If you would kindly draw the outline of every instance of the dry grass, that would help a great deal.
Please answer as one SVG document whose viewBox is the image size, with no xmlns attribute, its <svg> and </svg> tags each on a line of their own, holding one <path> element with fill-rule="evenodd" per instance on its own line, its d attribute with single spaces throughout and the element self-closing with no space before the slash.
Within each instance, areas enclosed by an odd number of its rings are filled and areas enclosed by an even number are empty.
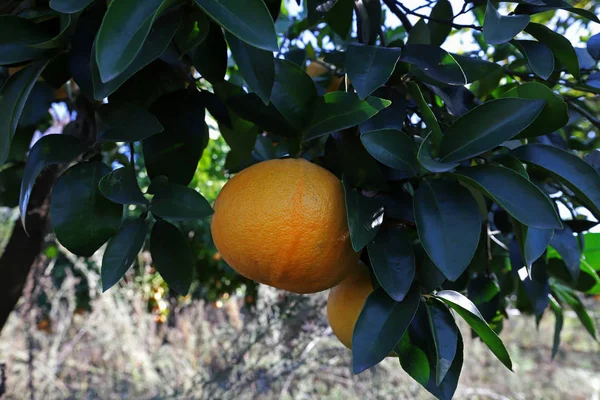
<svg viewBox="0 0 600 400">
<path fill-rule="evenodd" d="M 58 291 L 46 289 L 43 279 L 38 286 L 40 291 L 45 291 L 51 304 L 52 333 L 37 330 L 34 315 L 21 315 L 25 307 L 13 313 L 0 338 L 0 361 L 7 365 L 6 399 L 29 398 L 32 390 L 36 399 L 111 399 L 120 398 L 143 399 L 386 399 L 430 399 L 429 395 L 404 373 L 395 359 L 388 359 L 379 366 L 358 376 L 352 375 L 350 353 L 333 338 L 324 314 L 325 295 L 303 296 L 287 296 L 266 288 L 254 313 L 241 312 L 231 300 L 222 310 L 198 301 L 180 306 L 173 311 L 167 324 L 157 326 L 134 284 L 127 284 L 99 296 L 97 286 L 91 285 L 93 312 L 81 315 L 75 313 L 74 286 L 77 278 L 67 277 Z M 600 348 L 587 335 L 574 316 L 568 313 L 563 334 L 563 347 L 556 361 L 550 362 L 550 356 L 554 321 L 550 315 L 543 319 L 538 332 L 532 319 L 516 316 L 506 324 L 502 337 L 508 344 L 515 363 L 515 374 L 505 370 L 480 341 L 470 337 L 468 330 L 464 328 L 466 359 L 456 399 L 600 399 Z M 28 364 L 30 353 L 34 356 L 32 365 Z M 98 278 L 88 271 L 89 279 Z M 596 304 L 596 320 L 600 310 Z"/>
</svg>

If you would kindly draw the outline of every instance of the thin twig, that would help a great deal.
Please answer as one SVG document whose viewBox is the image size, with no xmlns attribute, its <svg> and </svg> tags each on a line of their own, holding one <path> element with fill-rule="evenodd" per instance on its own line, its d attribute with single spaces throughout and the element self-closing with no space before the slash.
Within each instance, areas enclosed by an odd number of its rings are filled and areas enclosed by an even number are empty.
<svg viewBox="0 0 600 400">
<path fill-rule="evenodd" d="M 567 98 L 567 103 L 569 107 L 570 107 L 576 112 L 580 114 L 587 119 L 598 129 L 600 130 L 600 120 L 583 108 L 579 105 L 568 99 Z"/>
<path fill-rule="evenodd" d="M 433 18 L 429 16 L 417 13 L 402 4 L 403 3 L 398 2 L 396 3 L 403 9 L 405 13 L 412 15 L 435 22 L 449 25 L 457 29 L 461 29 L 466 28 L 480 31 L 484 30 L 482 26 L 474 25 L 467 25 L 454 23 L 453 20 L 448 20 Z M 384 0 L 387 4 L 388 4 L 388 0 Z"/>
<path fill-rule="evenodd" d="M 395 0 L 383 0 L 393 14 L 395 14 L 400 20 L 406 32 L 410 32 L 413 26 L 406 15 L 400 10 L 394 1 Z"/>
</svg>

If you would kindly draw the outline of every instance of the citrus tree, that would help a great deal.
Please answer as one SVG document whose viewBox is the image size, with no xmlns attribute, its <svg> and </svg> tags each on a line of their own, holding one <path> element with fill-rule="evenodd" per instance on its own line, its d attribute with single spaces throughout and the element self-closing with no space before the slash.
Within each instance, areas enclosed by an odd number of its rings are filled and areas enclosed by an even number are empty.
<svg viewBox="0 0 600 400">
<path fill-rule="evenodd" d="M 209 225 L 213 205 L 190 185 L 210 137 L 207 122 L 213 121 L 230 148 L 224 167 L 233 178 L 216 201 L 213 234 L 224 259 L 243 275 L 287 290 L 310 292 L 335 286 L 330 295 L 330 321 L 335 333 L 353 351 L 353 369 L 357 374 L 390 356 L 398 357 L 401 367 L 437 398 L 452 398 L 463 363 L 463 341 L 454 318 L 463 318 L 505 367 L 512 368 L 511 358 L 498 335 L 511 307 L 540 319 L 549 311 L 557 318 L 553 355 L 558 351 L 565 307 L 573 309 L 590 335 L 597 336 L 581 296 L 600 294 L 600 239 L 589 231 L 600 217 L 599 133 L 600 37 L 587 34 L 586 26 L 599 23 L 595 1 L 579 1 L 576 8 L 566 0 L 468 1 L 458 9 L 447 0 L 431 0 L 419 6 L 396 0 L 306 0 L 302 6 L 278 0 L 52 0 L 32 2 L 10 1 L 0 5 L 0 200 L 4 206 L 18 206 L 21 214 L 0 261 L 3 322 L 16 303 L 29 270 L 43 259 L 48 223 L 60 244 L 78 256 L 89 257 L 107 243 L 102 260 L 102 280 L 105 291 L 121 278 L 142 248 L 149 248 L 154 265 L 175 293 L 188 293 L 198 261 L 191 249 L 190 222 Z M 46 125 L 48 105 L 64 100 L 74 119 L 61 134 L 44 135 L 30 147 L 32 135 Z M 472 52 L 449 53 L 443 43 L 457 35 L 468 38 Z M 583 45 L 575 47 L 564 34 L 572 25 L 581 28 Z M 293 240 L 310 245 L 310 252 L 295 252 Z M 300 185 L 310 196 L 294 198 Z M 288 200 L 291 217 L 282 212 Z"/>
</svg>

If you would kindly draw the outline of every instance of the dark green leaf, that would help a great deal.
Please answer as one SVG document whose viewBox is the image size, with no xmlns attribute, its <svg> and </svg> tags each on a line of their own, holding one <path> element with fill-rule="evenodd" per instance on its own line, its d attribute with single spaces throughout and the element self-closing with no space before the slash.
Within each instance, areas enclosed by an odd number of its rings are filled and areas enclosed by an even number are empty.
<svg viewBox="0 0 600 400">
<path fill-rule="evenodd" d="M 528 15 L 517 15 L 501 16 L 490 0 L 488 1 L 483 28 L 484 38 L 487 43 L 492 44 L 501 44 L 509 41 L 520 32 L 529 24 L 530 18 Z"/>
<path fill-rule="evenodd" d="M 568 304 L 573 310 L 582 324 L 591 336 L 597 341 L 594 322 L 589 315 L 584 305 L 573 290 L 559 283 L 553 283 L 551 287 L 552 292 L 559 302 Z"/>
<path fill-rule="evenodd" d="M 600 176 L 592 166 L 573 154 L 553 146 L 542 144 L 529 144 L 517 148 L 512 151 L 512 155 L 518 158 L 525 163 L 535 165 L 551 173 L 558 178 L 577 195 L 578 198 L 595 216 L 600 217 Z"/>
<path fill-rule="evenodd" d="M 436 21 L 451 21 L 453 18 L 453 10 L 451 4 L 448 0 L 438 0 L 430 13 L 431 18 L 428 24 L 430 35 L 430 44 L 437 46 L 441 46 L 451 32 L 452 26 L 448 23 L 442 23 Z"/>
<path fill-rule="evenodd" d="M 317 102 L 310 122 L 303 140 L 309 140 L 333 132 L 352 127 L 366 121 L 391 104 L 389 100 L 369 96 L 364 100 L 360 100 L 355 94 L 346 92 L 336 91 L 327 94 Z"/>
<path fill-rule="evenodd" d="M 253 122 L 265 131 L 274 134 L 289 137 L 295 137 L 300 133 L 296 128 L 292 127 L 276 108 L 272 103 L 265 105 L 256 93 L 247 93 L 230 97 L 227 101 L 228 106 L 241 117 L 248 121 Z"/>
<path fill-rule="evenodd" d="M 27 208 L 32 189 L 36 179 L 40 173 L 46 166 L 59 163 L 68 163 L 87 149 L 85 143 L 74 137 L 61 134 L 59 135 L 47 135 L 38 140 L 31 149 L 23 175 L 21 187 L 19 204 L 23 226 L 26 226 L 25 220 L 27 215 Z"/>
<path fill-rule="evenodd" d="M 150 179 L 160 175 L 165 175 L 170 182 L 185 185 L 189 184 L 197 168 L 197 164 L 208 141 L 208 130 L 204 120 L 204 105 L 200 93 L 194 89 L 186 91 L 182 90 L 169 93 L 163 96 L 153 104 L 150 110 L 158 119 L 164 128 L 163 132 L 153 135 L 143 141 L 143 152 L 147 170 Z"/>
<path fill-rule="evenodd" d="M 501 340 L 497 335 L 490 327 L 484 319 L 475 305 L 467 298 L 457 292 L 448 290 L 437 292 L 435 296 L 456 311 L 471 327 L 497 357 L 508 369 L 512 370 L 512 363 L 510 356 Z"/>
<path fill-rule="evenodd" d="M 93 86 L 94 99 L 101 100 L 107 97 L 113 93 L 138 71 L 145 67 L 160 56 L 167 49 L 177 30 L 180 22 L 180 15 L 175 13 L 169 13 L 155 22 L 150 31 L 141 49 L 130 65 L 117 77 L 105 83 L 101 80 L 97 65 L 95 46 L 92 51 L 91 60 L 91 75 Z"/>
<path fill-rule="evenodd" d="M 573 280 L 571 275 L 565 264 L 564 260 L 557 258 L 549 258 L 547 262 L 547 269 L 550 276 L 560 280 L 570 287 L 581 292 L 586 292 L 593 291 L 594 287 L 600 283 L 600 278 L 591 266 L 584 260 L 582 260 L 577 280 Z"/>
<path fill-rule="evenodd" d="M 525 278 L 522 282 L 526 293 L 533 308 L 533 310 L 538 320 L 541 318 L 543 313 L 548 306 L 549 300 L 549 280 L 544 260 L 538 260 L 533 263 L 530 273 L 530 276 Z"/>
<path fill-rule="evenodd" d="M 564 317 L 562 308 L 558 302 L 553 298 L 555 297 L 549 296 L 549 303 L 552 310 L 555 315 L 555 326 L 553 343 L 552 352 L 552 359 L 554 359 L 558 352 L 560 345 L 560 333 L 561 333 L 564 321 Z"/>
<path fill-rule="evenodd" d="M 554 55 L 578 81 L 580 79 L 579 62 L 575 51 L 572 45 L 566 37 L 551 30 L 545 26 L 537 23 L 530 23 L 525 30 L 528 33 L 534 37 L 540 42 L 549 47 Z"/>
<path fill-rule="evenodd" d="M 436 352 L 436 372 L 435 383 L 439 386 L 450 369 L 457 352 L 458 330 L 454 318 L 447 307 L 435 300 L 427 304 L 427 311 Z"/>
<path fill-rule="evenodd" d="M 183 19 L 174 37 L 174 40 L 181 54 L 185 54 L 203 42 L 207 37 L 210 27 L 210 20 L 204 12 L 198 8 L 194 8 L 191 12 L 184 13 Z"/>
<path fill-rule="evenodd" d="M 154 214 L 165 219 L 176 220 L 195 220 L 204 218 L 213 214 L 213 210 L 207 200 L 199 193 L 195 190 L 182 185 L 172 183 L 168 183 L 159 187 L 156 191 L 151 203 L 150 210 Z"/>
<path fill-rule="evenodd" d="M 460 179 L 475 187 L 489 197 L 520 222 L 528 226 L 543 229 L 561 229 L 562 225 L 554 207 L 543 192 L 526 178 L 511 169 L 499 166 L 486 165 L 461 169 L 456 172 Z M 515 197 L 515 192 L 519 194 L 518 198 Z"/>
<path fill-rule="evenodd" d="M 221 29 L 216 23 L 210 23 L 207 37 L 189 53 L 193 64 L 197 71 L 206 79 L 212 83 L 222 81 L 225 76 L 227 68 L 227 44 Z"/>
<path fill-rule="evenodd" d="M 336 33 L 343 39 L 347 39 L 351 29 L 353 20 L 353 8 L 354 2 L 351 0 L 338 0 L 333 7 L 329 10 L 325 16 L 325 20 L 332 30 Z"/>
<path fill-rule="evenodd" d="M 372 267 L 378 281 L 389 296 L 396 301 L 402 301 L 407 294 L 412 284 L 415 273 L 415 257 L 410 240 L 405 230 L 401 228 L 389 228 L 383 227 L 372 241 L 368 245 L 368 252 Z"/>
<path fill-rule="evenodd" d="M 514 88 L 505 93 L 503 97 L 511 98 L 536 99 L 546 100 L 546 104 L 534 122 L 517 136 L 517 138 L 527 138 L 549 134 L 565 126 L 569 122 L 568 108 L 566 103 L 561 96 L 556 95 L 552 90 L 545 85 L 535 82 L 528 82 Z"/>
<path fill-rule="evenodd" d="M 493 148 L 514 137 L 530 125 L 539 115 L 546 103 L 544 100 L 531 100 L 512 98 L 506 98 L 489 101 L 473 109 L 458 119 L 443 136 L 440 148 L 440 157 L 442 162 L 454 162 L 461 161 L 480 154 Z"/>
<path fill-rule="evenodd" d="M 383 206 L 375 199 L 366 197 L 353 188 L 344 180 L 344 188 L 349 230 L 353 249 L 358 252 L 365 246 L 374 239 L 382 224 L 384 212 Z"/>
<path fill-rule="evenodd" d="M 418 308 L 420 296 L 417 290 L 411 290 L 406 296 L 402 302 L 396 302 L 386 294 L 383 288 L 379 288 L 369 295 L 355 325 L 352 341 L 353 367 L 354 373 L 359 373 L 379 363 L 394 349 L 409 326 Z"/>
<path fill-rule="evenodd" d="M 392 103 L 387 107 L 366 121 L 360 124 L 360 132 L 364 134 L 371 131 L 387 129 L 399 130 L 403 130 L 403 119 L 406 114 L 407 102 L 403 94 L 396 89 L 391 87 L 381 87 L 374 92 L 374 96 L 384 99 L 390 100 Z"/>
<path fill-rule="evenodd" d="M 361 141 L 369 153 L 377 160 L 388 167 L 407 172 L 409 175 L 414 176 L 419 172 L 419 163 L 417 159 L 417 147 L 413 140 L 402 132 L 393 130 L 378 130 L 362 134 Z"/>
<path fill-rule="evenodd" d="M 468 83 L 464 72 L 461 67 L 452 55 L 440 48 L 435 46 L 419 44 L 405 46 L 402 50 L 400 60 L 413 65 L 421 69 L 425 75 L 440 82 L 456 85 L 463 85 Z"/>
<path fill-rule="evenodd" d="M 587 50 L 590 55 L 596 60 L 600 60 L 600 33 L 597 33 L 589 38 L 587 42 Z"/>
<path fill-rule="evenodd" d="M 101 179 L 99 183 L 99 189 L 103 196 L 112 201 L 119 204 L 127 204 L 146 205 L 150 203 L 148 201 L 143 195 L 138 185 L 134 171 L 129 167 L 123 167 L 112 171 Z"/>
<path fill-rule="evenodd" d="M 572 13 L 577 14 L 583 17 L 598 23 L 600 23 L 600 21 L 596 15 L 590 10 L 573 7 L 567 1 L 559 0 L 548 0 L 544 2 L 546 3 L 538 4 L 533 3 L 531 4 L 522 3 L 518 5 L 514 12 L 517 14 L 532 14 L 541 13 L 559 8 Z"/>
<path fill-rule="evenodd" d="M 81 256 L 90 257 L 108 240 L 116 233 L 120 226 L 123 213 L 123 205 L 114 203 L 102 196 L 98 188 L 98 184 L 101 178 L 110 172 L 110 168 L 101 162 L 84 162 L 71 167 L 60 176 L 53 187 L 50 211 L 52 225 L 58 241 L 71 252 Z"/>
<path fill-rule="evenodd" d="M 553 54 L 549 47 L 544 44 L 543 43 L 529 40 L 515 40 L 510 43 L 516 44 L 515 45 L 527 59 L 530 67 L 533 72 L 544 80 L 548 80 L 554 70 L 555 64 L 555 59 Z"/>
<path fill-rule="evenodd" d="M 37 126 L 43 119 L 48 118 L 51 105 L 55 98 L 54 89 L 48 83 L 41 81 L 37 81 L 33 87 L 27 99 L 20 118 L 18 122 L 19 126 L 23 127 L 30 126 Z"/>
<path fill-rule="evenodd" d="M 432 134 L 429 134 L 421 144 L 417 156 L 417 158 L 422 167 L 429 171 L 438 173 L 443 172 L 449 171 L 457 167 L 459 164 L 458 162 L 450 163 L 443 163 L 434 158 L 432 154 L 433 148 L 432 150 L 433 144 Z"/>
<path fill-rule="evenodd" d="M 238 66 L 240 73 L 244 79 L 251 91 L 255 92 L 265 104 L 269 104 L 270 97 L 274 82 L 275 76 L 275 70 L 273 58 L 273 54 L 268 51 L 262 50 L 247 44 L 236 37 L 228 33 L 227 40 L 233 56 Z"/>
<path fill-rule="evenodd" d="M 235 36 L 253 46 L 270 51 L 278 51 L 278 47 L 274 24 L 268 9 L 263 0 L 194 0 L 200 7 L 220 25 Z"/>
<path fill-rule="evenodd" d="M 563 230 L 556 230 L 550 244 L 560 255 L 564 261 L 565 264 L 572 281 L 577 282 L 580 274 L 580 265 L 581 253 L 577 239 L 573 234 L 573 232 L 569 226 L 564 226 Z"/>
<path fill-rule="evenodd" d="M 119 281 L 131 266 L 138 254 L 141 250 L 145 241 L 147 232 L 147 227 L 146 222 L 140 219 L 126 221 L 115 235 L 109 242 L 103 255 L 101 271 L 102 285 L 103 292 L 109 289 Z"/>
<path fill-rule="evenodd" d="M 49 6 L 54 10 L 63 13 L 73 14 L 83 10 L 90 4 L 91 4 L 93 0 L 50 0 Z"/>
<path fill-rule="evenodd" d="M 170 4 L 170 0 L 147 0 L 142 3 L 118 1 L 112 1 L 109 6 L 97 35 L 95 52 L 101 81 L 105 83 L 115 78 L 125 71 L 139 53 L 157 16 Z"/>
<path fill-rule="evenodd" d="M 0 166 L 5 163 L 10 149 L 11 142 L 17 128 L 18 123 L 28 99 L 29 95 L 42 71 L 47 64 L 48 60 L 40 60 L 17 72 L 8 79 L 0 89 L 0 120 Z"/>
<path fill-rule="evenodd" d="M 379 46 L 369 46 L 353 43 L 348 46 L 345 63 L 346 67 L 346 71 L 360 99 L 364 99 L 372 93 L 376 89 L 386 83 L 391 75 L 400 56 L 401 50 L 397 48 L 387 48 Z"/>
<path fill-rule="evenodd" d="M 430 367 L 428 358 L 425 352 L 417 346 L 409 345 L 406 350 L 401 352 L 399 356 L 400 363 L 403 369 L 414 379 L 425 387 L 430 379 Z M 403 337 L 407 337 L 407 333 Z"/>
<path fill-rule="evenodd" d="M 302 68 L 291 62 L 279 59 L 275 59 L 275 80 L 271 94 L 271 101 L 275 107 L 286 119 L 290 124 L 299 129 L 303 128 L 306 124 L 307 118 L 309 118 L 308 111 L 317 97 L 316 89 L 312 80 L 305 72 Z"/>
<path fill-rule="evenodd" d="M 154 115 L 142 108 L 131 104 L 111 103 L 103 105 L 96 110 L 96 121 L 98 125 L 98 141 L 103 142 L 133 142 L 143 140 L 155 134 L 163 131 L 163 127 L 159 122 Z"/>
<path fill-rule="evenodd" d="M 406 41 L 406 45 L 417 45 L 421 44 L 426 45 L 431 45 L 431 38 L 429 28 L 425 20 L 421 19 L 413 26 L 410 32 Z"/>
<path fill-rule="evenodd" d="M 10 15 L 0 15 L 0 65 L 9 65 L 31 60 L 41 57 L 47 50 L 31 47 L 33 45 L 45 42 L 53 38 L 51 35 L 39 25 L 28 19 Z"/>
<path fill-rule="evenodd" d="M 153 227 L 150 238 L 150 250 L 153 262 L 156 269 L 171 288 L 178 293 L 185 296 L 189 291 L 192 282 L 194 266 L 194 258 L 188 241 L 178 228 L 171 224 L 163 220 L 157 220 Z"/>
<path fill-rule="evenodd" d="M 431 141 L 431 149 L 435 150 L 434 155 L 435 155 L 442 139 L 442 132 L 438 122 L 433 112 L 425 100 L 419 86 L 413 82 L 409 82 L 409 89 L 411 96 L 419 109 L 421 116 L 427 127 L 431 132 L 427 139 Z"/>
<path fill-rule="evenodd" d="M 502 67 L 498 64 L 486 61 L 478 57 L 456 54 L 452 54 L 452 55 L 463 71 L 466 78 L 467 82 L 474 82 L 488 77 L 491 75 L 500 75 L 502 72 Z"/>
<path fill-rule="evenodd" d="M 29 47 L 40 49 L 54 49 L 65 46 L 68 42 L 72 33 L 76 26 L 79 15 L 77 14 L 72 15 L 68 14 L 60 14 L 60 31 L 57 35 L 50 39 L 44 42 L 29 45 Z"/>
<path fill-rule="evenodd" d="M 369 45 L 374 45 L 380 30 L 382 18 L 382 9 L 380 0 L 355 0 L 356 19 L 359 21 L 357 28 L 359 41 Z"/>
<path fill-rule="evenodd" d="M 529 180 L 529 175 L 522 162 L 515 157 L 511 155 L 505 155 L 498 160 L 499 163 L 505 167 L 510 169 L 516 172 L 524 177 Z"/>
<path fill-rule="evenodd" d="M 500 291 L 500 287 L 498 282 L 494 275 L 489 276 L 481 274 L 478 274 L 477 276 L 470 279 L 468 286 L 468 296 L 470 300 L 474 302 L 474 304 L 482 304 L 490 302 Z"/>
<path fill-rule="evenodd" d="M 437 180 L 429 182 L 422 182 L 415 194 L 414 201 L 415 217 L 420 240 L 429 257 L 451 282 L 456 280 L 468 266 L 478 246 L 481 228 L 481 223 L 478 206 L 474 198 L 467 189 L 455 182 Z"/>
</svg>

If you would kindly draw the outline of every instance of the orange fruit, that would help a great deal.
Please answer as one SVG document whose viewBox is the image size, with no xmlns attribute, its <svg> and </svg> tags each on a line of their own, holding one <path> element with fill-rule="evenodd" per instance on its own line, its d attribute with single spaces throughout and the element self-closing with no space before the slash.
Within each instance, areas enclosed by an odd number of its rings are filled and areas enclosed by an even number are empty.
<svg viewBox="0 0 600 400">
<path fill-rule="evenodd" d="M 352 249 L 348 228 L 343 188 L 340 180 L 327 170 L 303 159 L 266 160 L 241 171 L 225 184 L 215 202 L 211 230 L 215 245 L 225 261 L 240 274 L 252 280 L 291 292 L 302 293 L 315 293 L 335 286 L 356 266 L 359 255 Z"/>
<path fill-rule="evenodd" d="M 370 274 L 367 266 L 363 263 L 359 261 L 359 268 L 353 273 L 349 275 L 338 285 L 332 288 L 329 293 L 327 305 L 327 314 L 329 323 L 336 337 L 348 348 L 352 349 L 352 339 L 354 327 L 367 298 L 373 291 Z"/>
</svg>

